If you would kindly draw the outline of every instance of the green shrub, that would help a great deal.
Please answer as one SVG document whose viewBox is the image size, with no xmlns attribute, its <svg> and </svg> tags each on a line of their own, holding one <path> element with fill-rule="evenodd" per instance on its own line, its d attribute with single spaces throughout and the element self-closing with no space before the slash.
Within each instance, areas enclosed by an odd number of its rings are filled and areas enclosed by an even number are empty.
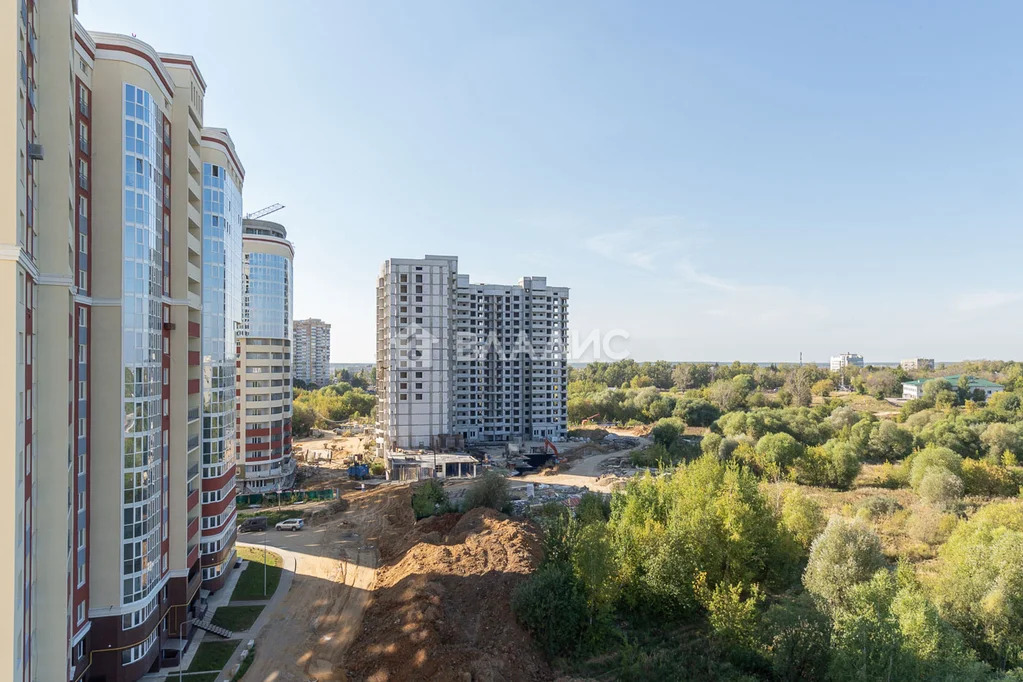
<svg viewBox="0 0 1023 682">
<path fill-rule="evenodd" d="M 812 544 L 809 558 L 803 578 L 805 588 L 833 608 L 842 604 L 854 586 L 869 579 L 876 571 L 885 566 L 879 538 L 867 525 L 856 521 L 849 521 L 834 515 L 825 529 Z"/>
<path fill-rule="evenodd" d="M 443 514 L 450 510 L 448 495 L 444 489 L 442 483 L 434 479 L 430 479 L 414 487 L 412 495 L 412 506 L 417 519 L 423 518 L 437 514 Z"/>
<path fill-rule="evenodd" d="M 810 594 L 804 592 L 793 598 L 788 598 L 769 607 L 761 619 L 761 639 L 777 680 L 822 680 L 826 678 L 830 655 L 831 622 L 828 616 L 820 611 Z"/>
<path fill-rule="evenodd" d="M 487 507 L 507 513 L 511 511 L 511 501 L 507 481 L 505 477 L 493 471 L 487 471 L 484 475 L 476 480 L 467 490 L 463 503 L 463 511 L 468 511 L 480 507 Z"/>
<path fill-rule="evenodd" d="M 584 639 L 589 621 L 589 611 L 585 591 L 570 565 L 563 563 L 547 563 L 514 590 L 512 597 L 512 608 L 518 620 L 531 634 L 539 646 L 550 656 L 570 656 L 576 653 Z"/>
<path fill-rule="evenodd" d="M 588 492 L 582 495 L 579 503 L 575 511 L 576 517 L 581 525 L 586 525 L 594 523 L 606 523 L 610 516 L 610 504 L 608 499 L 598 493 Z"/>
<path fill-rule="evenodd" d="M 961 478 L 941 466 L 932 466 L 926 470 L 918 486 L 918 493 L 924 501 L 941 509 L 952 509 L 962 497 L 963 491 L 963 482 Z"/>
<path fill-rule="evenodd" d="M 1009 468 L 984 461 L 968 459 L 962 461 L 962 471 L 961 476 L 966 494 L 992 496 L 1014 496 L 1019 493 L 1020 482 Z"/>
<path fill-rule="evenodd" d="M 865 510 L 870 519 L 874 519 L 880 516 L 889 516 L 903 507 L 895 498 L 888 495 L 873 495 L 862 500 L 857 506 L 858 509 Z"/>
<path fill-rule="evenodd" d="M 385 463 L 381 460 L 378 459 L 373 461 L 369 466 L 370 474 L 375 476 L 379 476 L 384 475 L 386 468 Z"/>
<path fill-rule="evenodd" d="M 781 514 L 782 525 L 791 533 L 793 537 L 804 549 L 808 549 L 813 541 L 825 526 L 825 518 L 818 504 L 801 492 L 797 487 L 786 492 L 783 502 Z"/>
<path fill-rule="evenodd" d="M 941 467 L 958 476 L 962 473 L 962 457 L 948 448 L 939 446 L 928 446 L 905 460 L 909 472 L 908 481 L 911 488 L 917 490 L 928 469 L 932 467 Z"/>
</svg>

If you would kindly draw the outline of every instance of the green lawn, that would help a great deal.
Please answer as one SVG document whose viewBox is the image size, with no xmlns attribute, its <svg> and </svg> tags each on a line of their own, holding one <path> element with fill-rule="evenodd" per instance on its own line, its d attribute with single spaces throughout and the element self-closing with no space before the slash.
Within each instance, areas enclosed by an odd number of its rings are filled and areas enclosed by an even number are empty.
<svg viewBox="0 0 1023 682">
<path fill-rule="evenodd" d="M 280 555 L 267 551 L 266 556 L 266 595 L 263 590 L 264 572 L 264 552 L 262 548 L 238 547 L 237 552 L 239 557 L 250 562 L 240 576 L 230 599 L 232 601 L 242 601 L 268 599 L 273 595 L 276 590 L 280 580 L 282 569 L 282 559 Z"/>
<path fill-rule="evenodd" d="M 191 663 L 186 672 L 186 678 L 194 682 L 205 682 L 205 678 L 199 675 L 191 675 L 191 673 L 197 673 L 209 671 L 218 671 L 207 679 L 215 681 L 240 643 L 240 640 L 205 640 L 200 643 Z"/>
<path fill-rule="evenodd" d="M 264 608 L 261 604 L 257 606 L 225 606 L 217 608 L 211 620 L 212 624 L 222 627 L 234 632 L 244 631 L 250 628 Z"/>
</svg>

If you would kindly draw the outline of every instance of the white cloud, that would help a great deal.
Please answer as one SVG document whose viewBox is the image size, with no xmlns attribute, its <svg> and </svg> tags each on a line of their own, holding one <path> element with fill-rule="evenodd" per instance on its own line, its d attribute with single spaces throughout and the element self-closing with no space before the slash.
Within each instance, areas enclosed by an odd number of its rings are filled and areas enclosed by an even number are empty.
<svg viewBox="0 0 1023 682">
<path fill-rule="evenodd" d="M 1023 300 L 1023 292 L 1010 292 L 990 290 L 983 292 L 977 292 L 959 295 L 953 299 L 953 307 L 960 312 L 974 312 L 999 308 Z"/>
</svg>

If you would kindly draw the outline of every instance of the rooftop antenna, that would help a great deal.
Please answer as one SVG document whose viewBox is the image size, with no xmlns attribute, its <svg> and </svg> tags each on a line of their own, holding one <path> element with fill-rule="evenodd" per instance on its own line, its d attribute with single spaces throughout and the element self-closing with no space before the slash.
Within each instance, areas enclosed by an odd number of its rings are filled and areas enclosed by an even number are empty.
<svg viewBox="0 0 1023 682">
<path fill-rule="evenodd" d="M 248 220 L 253 220 L 262 218 L 286 207 L 282 204 L 276 203 L 253 212 L 247 214 L 243 217 Z"/>
</svg>

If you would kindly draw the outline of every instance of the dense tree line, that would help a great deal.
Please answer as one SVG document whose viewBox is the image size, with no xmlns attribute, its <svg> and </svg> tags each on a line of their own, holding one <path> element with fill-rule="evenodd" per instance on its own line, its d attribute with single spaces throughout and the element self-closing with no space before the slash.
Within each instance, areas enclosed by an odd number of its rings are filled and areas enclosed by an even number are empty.
<svg viewBox="0 0 1023 682">
<path fill-rule="evenodd" d="M 340 382 L 323 388 L 312 390 L 294 389 L 293 400 L 292 431 L 296 437 L 308 436 L 313 428 L 329 429 L 344 421 L 369 418 L 375 409 L 376 399 L 374 395 L 344 382 Z"/>
</svg>

